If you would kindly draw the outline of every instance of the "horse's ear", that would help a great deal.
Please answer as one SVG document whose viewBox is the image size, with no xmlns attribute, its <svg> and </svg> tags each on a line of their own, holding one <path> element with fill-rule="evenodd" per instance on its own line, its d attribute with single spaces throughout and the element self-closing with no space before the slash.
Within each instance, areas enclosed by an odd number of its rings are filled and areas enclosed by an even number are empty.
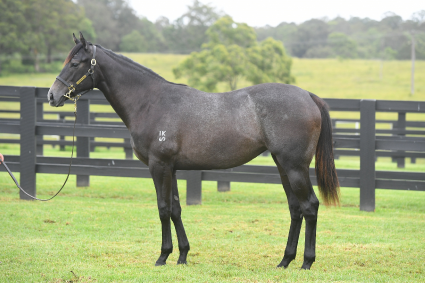
<svg viewBox="0 0 425 283">
<path fill-rule="evenodd" d="M 73 32 L 73 39 L 76 45 L 81 42 L 80 41 L 80 40 L 76 38 L 75 34 Z"/>
<path fill-rule="evenodd" d="M 79 34 L 80 38 L 80 42 L 81 42 L 85 50 L 89 49 L 88 48 L 88 44 L 86 40 L 84 38 L 82 33 L 81 32 L 80 30 Z"/>
</svg>

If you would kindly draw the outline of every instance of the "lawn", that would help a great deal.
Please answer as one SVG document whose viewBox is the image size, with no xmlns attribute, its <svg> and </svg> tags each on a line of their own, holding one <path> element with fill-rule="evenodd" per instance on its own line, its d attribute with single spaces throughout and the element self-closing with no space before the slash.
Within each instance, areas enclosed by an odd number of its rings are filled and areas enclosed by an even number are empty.
<svg viewBox="0 0 425 283">
<path fill-rule="evenodd" d="M 21 201 L 11 179 L 4 173 L 0 173 L 0 221 L 2 225 L 0 232 L 0 282 L 222 282 L 331 281 L 425 281 L 424 255 L 425 241 L 425 219 L 424 192 L 376 190 L 376 213 L 359 212 L 359 189 L 342 188 L 342 207 L 320 207 L 317 235 L 317 259 L 311 271 L 298 271 L 303 259 L 304 230 L 301 234 L 297 259 L 285 270 L 275 268 L 283 255 L 290 222 L 288 206 L 281 185 L 232 183 L 231 192 L 219 193 L 214 182 L 203 182 L 203 204 L 199 206 L 185 206 L 185 181 L 179 181 L 180 197 L 183 207 L 183 218 L 191 245 L 187 266 L 177 266 L 178 249 L 174 231 L 175 252 L 170 256 L 167 266 L 156 268 L 154 263 L 160 251 L 161 233 L 153 184 L 150 179 L 103 177 L 91 176 L 91 187 L 75 188 L 75 177 L 71 176 L 63 192 L 51 202 Z M 37 194 L 42 198 L 52 195 L 64 180 L 64 175 L 37 174 Z M 399 169 L 387 158 L 379 158 L 377 164 L 377 170 L 425 171 L 425 162 L 420 158 L 416 165 L 406 161 L 406 169 Z M 124 153 L 118 149 L 107 150 L 100 148 L 89 155 L 100 158 L 106 155 L 112 158 L 124 158 Z M 343 157 L 336 161 L 337 168 L 359 168 L 358 158 Z M 45 146 L 45 156 L 69 156 L 71 151 L 61 151 Z M 17 144 L 1 148 L 2 153 L 11 155 L 19 153 Z M 251 164 L 272 165 L 271 157 L 257 157 Z"/>
<path fill-rule="evenodd" d="M 161 234 L 153 184 L 150 179 L 91 177 L 91 187 L 76 188 L 74 175 L 69 181 L 62 194 L 51 202 L 20 201 L 14 184 L 4 173 L 0 173 L 0 219 L 2 226 L 0 233 L 0 270 L 2 282 L 115 282 L 262 282 L 289 281 L 373 281 L 378 282 L 401 281 L 417 282 L 425 280 L 425 253 L 425 209 L 423 192 L 377 190 L 376 213 L 359 212 L 359 189 L 342 188 L 342 206 L 337 208 L 320 207 L 317 234 L 317 259 L 311 271 L 301 271 L 304 230 L 301 234 L 297 259 L 285 270 L 275 268 L 283 254 L 290 222 L 289 212 L 284 193 L 279 185 L 232 183 L 231 192 L 222 193 L 216 192 L 216 182 L 203 182 L 203 204 L 199 206 L 183 206 L 183 218 L 191 245 L 187 266 L 176 266 L 178 254 L 174 237 L 175 250 L 165 267 L 153 267 L 160 250 Z M 38 174 L 37 179 L 39 196 L 44 197 L 52 194 L 66 176 Z M 181 202 L 185 203 L 185 181 L 179 181 Z"/>
</svg>

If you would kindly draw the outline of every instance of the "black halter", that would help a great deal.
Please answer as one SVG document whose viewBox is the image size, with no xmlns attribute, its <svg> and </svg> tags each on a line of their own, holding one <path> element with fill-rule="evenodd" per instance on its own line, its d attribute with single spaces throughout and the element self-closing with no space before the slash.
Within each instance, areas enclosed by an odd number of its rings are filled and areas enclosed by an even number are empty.
<svg viewBox="0 0 425 283">
<path fill-rule="evenodd" d="M 76 101 L 84 94 L 91 90 L 95 87 L 95 79 L 93 75 L 94 73 L 94 68 L 96 64 L 97 63 L 95 58 L 96 52 L 96 46 L 92 44 L 93 48 L 93 56 L 91 60 L 91 64 L 90 68 L 85 75 L 80 78 L 76 83 L 76 85 L 78 85 L 85 79 L 90 75 L 93 81 L 93 87 L 90 89 L 82 92 L 78 94 L 73 97 L 71 97 L 71 93 L 75 92 L 75 88 L 73 84 L 66 81 L 59 76 L 55 78 L 60 81 L 67 86 L 69 91 L 65 94 L 63 96 L 71 100 L 76 104 Z"/>
</svg>

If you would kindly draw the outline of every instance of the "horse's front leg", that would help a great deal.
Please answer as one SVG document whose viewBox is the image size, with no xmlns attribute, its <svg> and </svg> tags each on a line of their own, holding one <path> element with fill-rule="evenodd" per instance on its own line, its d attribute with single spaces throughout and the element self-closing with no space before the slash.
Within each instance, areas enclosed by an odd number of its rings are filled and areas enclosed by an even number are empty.
<svg viewBox="0 0 425 283">
<path fill-rule="evenodd" d="M 187 264 L 186 258 L 188 253 L 190 249 L 189 242 L 187 238 L 185 230 L 182 222 L 181 215 L 181 208 L 179 198 L 177 183 L 176 172 L 173 172 L 172 187 L 173 200 L 171 218 L 173 222 L 175 227 L 178 240 L 179 249 L 180 253 L 179 258 L 176 264 Z"/>
<path fill-rule="evenodd" d="M 173 248 L 171 234 L 170 220 L 172 208 L 172 178 L 173 170 L 171 166 L 160 161 L 156 161 L 150 160 L 149 165 L 149 169 L 153 179 L 157 195 L 157 201 L 158 209 L 162 227 L 162 239 L 161 254 L 157 261 L 155 265 L 158 266 L 165 265 L 168 257 L 171 252 L 172 254 Z"/>
</svg>

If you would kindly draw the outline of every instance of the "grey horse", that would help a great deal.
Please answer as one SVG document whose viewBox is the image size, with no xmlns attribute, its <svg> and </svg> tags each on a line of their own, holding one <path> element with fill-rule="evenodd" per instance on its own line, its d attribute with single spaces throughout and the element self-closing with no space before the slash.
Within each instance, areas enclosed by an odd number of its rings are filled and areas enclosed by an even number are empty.
<svg viewBox="0 0 425 283">
<path fill-rule="evenodd" d="M 261 84 L 225 93 L 208 93 L 180 84 L 169 82 L 154 72 L 130 59 L 87 41 L 80 32 L 79 40 L 74 36 L 75 45 L 64 62 L 64 68 L 48 92 L 48 100 L 51 106 L 62 106 L 66 100 L 95 87 L 102 91 L 106 98 L 129 130 L 135 155 L 148 166 L 155 185 L 159 215 L 162 227 L 162 240 L 161 253 L 155 265 L 164 265 L 173 248 L 171 233 L 171 220 L 175 226 L 180 254 L 177 264 L 186 264 L 190 247 L 182 221 L 176 175 L 176 170 L 199 170 L 232 168 L 248 162 L 266 150 L 270 151 L 279 171 L 291 214 L 291 224 L 284 256 L 278 267 L 286 268 L 296 255 L 298 241 L 303 218 L 306 222 L 304 262 L 301 269 L 309 269 L 315 260 L 316 227 L 319 203 L 309 178 L 309 166 L 314 155 L 318 186 L 325 205 L 339 203 L 339 185 L 333 158 L 332 127 L 326 103 L 315 95 L 295 86 L 276 83 Z"/>
</svg>

